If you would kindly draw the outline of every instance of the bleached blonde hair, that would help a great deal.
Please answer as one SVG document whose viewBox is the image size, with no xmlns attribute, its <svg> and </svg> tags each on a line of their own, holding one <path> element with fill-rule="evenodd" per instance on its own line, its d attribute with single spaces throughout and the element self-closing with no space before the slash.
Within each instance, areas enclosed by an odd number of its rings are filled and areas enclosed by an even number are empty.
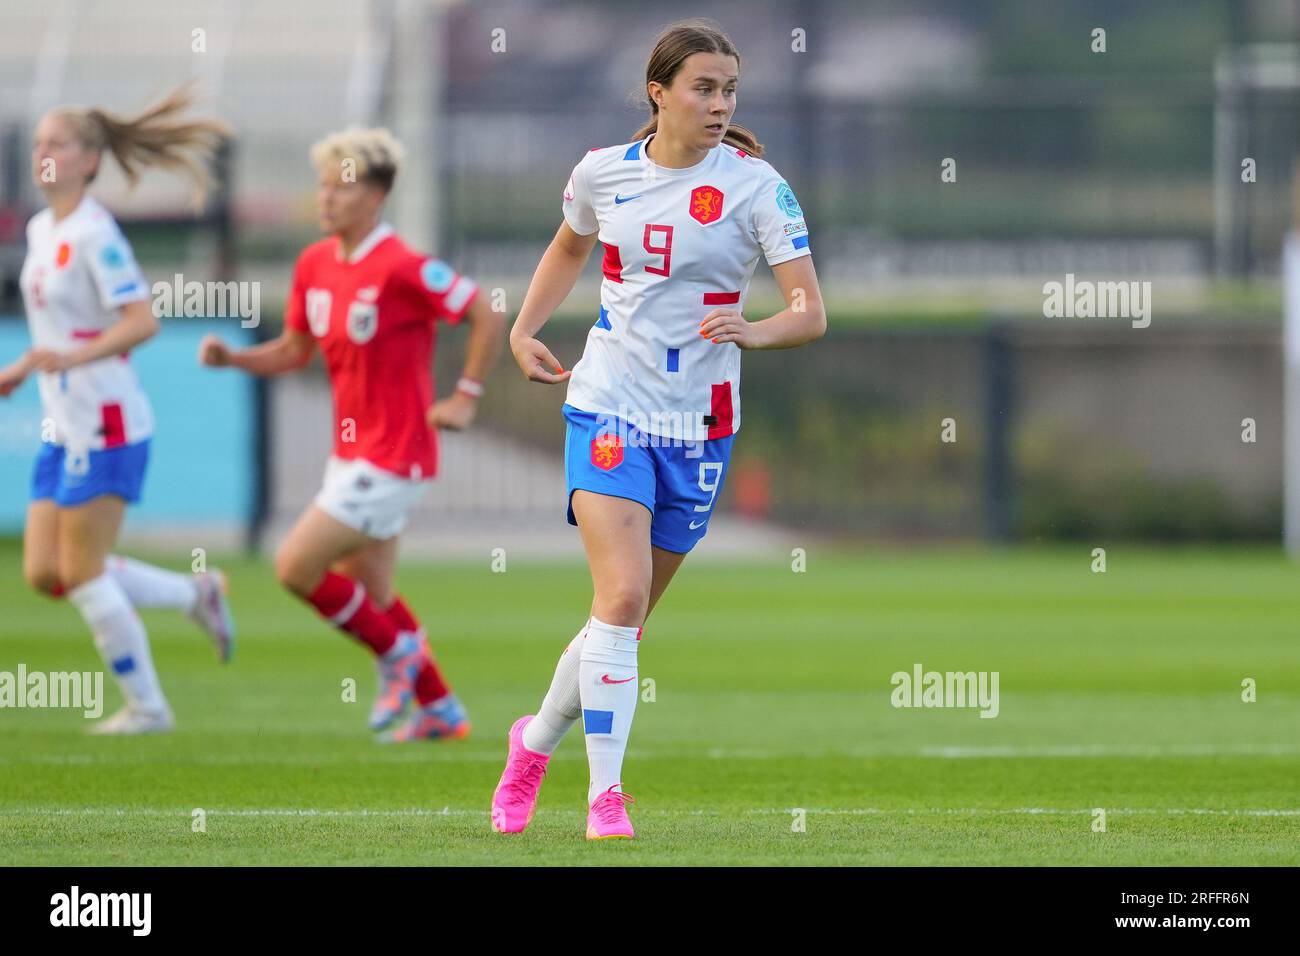
<svg viewBox="0 0 1300 956">
<path fill-rule="evenodd" d="M 331 133 L 313 145 L 310 150 L 311 163 L 318 171 L 328 166 L 352 161 L 357 180 L 373 183 L 386 193 L 391 190 L 397 174 L 405 160 L 405 151 L 400 143 L 387 128 L 351 128 Z"/>
</svg>

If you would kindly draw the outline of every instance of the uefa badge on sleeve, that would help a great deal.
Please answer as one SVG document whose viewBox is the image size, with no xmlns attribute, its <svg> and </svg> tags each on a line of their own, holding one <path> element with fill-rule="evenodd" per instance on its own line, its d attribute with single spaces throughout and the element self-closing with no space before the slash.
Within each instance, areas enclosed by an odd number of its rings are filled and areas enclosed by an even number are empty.
<svg viewBox="0 0 1300 956">
<path fill-rule="evenodd" d="M 115 243 L 110 243 L 102 249 L 100 257 L 101 263 L 106 269 L 113 270 L 119 270 L 124 268 L 127 264 L 127 258 L 121 247 Z"/>
<path fill-rule="evenodd" d="M 793 219 L 802 218 L 803 212 L 792 190 L 786 182 L 780 182 L 777 187 L 777 194 L 776 199 L 778 207 L 787 217 Z"/>
<path fill-rule="evenodd" d="M 623 462 L 624 450 L 623 441 L 619 435 L 611 433 L 605 433 L 594 438 L 591 443 L 591 461 L 594 466 L 608 472 Z"/>
<path fill-rule="evenodd" d="M 429 291 L 440 294 L 449 291 L 457 276 L 448 264 L 439 259 L 431 258 L 423 263 L 420 272 L 421 280 Z"/>
</svg>

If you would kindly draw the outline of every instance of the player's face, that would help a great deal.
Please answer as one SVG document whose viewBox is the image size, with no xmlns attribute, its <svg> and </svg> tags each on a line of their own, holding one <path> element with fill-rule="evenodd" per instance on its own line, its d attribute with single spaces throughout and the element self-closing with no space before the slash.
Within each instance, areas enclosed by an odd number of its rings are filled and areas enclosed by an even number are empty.
<svg viewBox="0 0 1300 956">
<path fill-rule="evenodd" d="M 347 175 L 341 164 L 332 164 L 321 168 L 318 174 L 317 207 L 319 224 L 322 231 L 331 234 L 353 234 L 372 225 L 383 203 L 384 194 L 378 187 Z"/>
<path fill-rule="evenodd" d="M 34 185 L 48 195 L 69 188 L 82 188 L 98 163 L 98 156 L 85 148 L 69 123 L 60 117 L 46 116 L 39 123 L 34 133 L 32 152 L 32 174 Z"/>
<path fill-rule="evenodd" d="M 687 145 L 708 150 L 721 143 L 736 107 L 736 92 L 738 81 L 738 62 L 734 56 L 711 53 L 694 53 L 686 59 L 668 87 L 660 87 L 664 98 L 659 113 L 659 123 Z"/>
</svg>

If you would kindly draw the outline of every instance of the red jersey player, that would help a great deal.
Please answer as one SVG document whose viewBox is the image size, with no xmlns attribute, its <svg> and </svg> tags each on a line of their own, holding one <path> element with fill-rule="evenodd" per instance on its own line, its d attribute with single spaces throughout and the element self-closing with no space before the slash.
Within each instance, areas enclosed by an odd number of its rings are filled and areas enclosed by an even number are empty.
<svg viewBox="0 0 1300 956">
<path fill-rule="evenodd" d="M 392 585 L 398 540 L 408 514 L 437 471 L 437 428 L 462 429 L 472 423 L 484 376 L 498 354 L 504 337 L 504 317 L 490 310 L 475 284 L 439 259 L 412 252 L 381 218 L 382 207 L 401 164 L 402 148 L 387 130 L 349 130 L 331 135 L 313 147 L 310 155 L 318 173 L 318 209 L 321 227 L 331 236 L 308 247 L 297 260 L 281 337 L 251 348 L 233 351 L 214 335 L 200 344 L 199 362 L 211 366 L 234 366 L 256 375 L 273 375 L 303 367 L 318 344 L 332 384 L 336 438 L 320 492 L 296 523 L 276 555 L 276 574 L 285 587 L 312 605 L 325 619 L 367 645 L 378 658 L 381 690 L 370 716 L 371 729 L 382 730 L 402 716 L 413 696 L 420 706 L 389 740 L 462 738 L 470 731 L 468 717 L 434 662 L 423 629 Z M 431 369 L 437 320 L 457 324 L 467 317 L 471 327 L 464 373 L 451 397 L 435 402 Z"/>
</svg>

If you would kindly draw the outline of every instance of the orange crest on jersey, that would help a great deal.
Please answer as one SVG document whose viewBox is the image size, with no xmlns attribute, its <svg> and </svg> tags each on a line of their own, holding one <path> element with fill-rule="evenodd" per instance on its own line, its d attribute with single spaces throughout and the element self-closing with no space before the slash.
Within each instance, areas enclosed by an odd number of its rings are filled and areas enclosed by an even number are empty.
<svg viewBox="0 0 1300 956">
<path fill-rule="evenodd" d="M 56 267 L 61 268 L 66 267 L 70 261 L 72 250 L 70 243 L 64 241 L 58 247 L 56 253 Z"/>
<path fill-rule="evenodd" d="M 591 443 L 591 463 L 600 469 L 608 471 L 619 465 L 623 459 L 624 451 L 622 439 L 616 434 L 607 433 L 597 436 Z"/>
<path fill-rule="evenodd" d="M 692 218 L 705 225 L 717 220 L 721 215 L 724 197 L 722 191 L 712 186 L 702 186 L 694 189 L 691 195 L 689 212 Z"/>
</svg>

